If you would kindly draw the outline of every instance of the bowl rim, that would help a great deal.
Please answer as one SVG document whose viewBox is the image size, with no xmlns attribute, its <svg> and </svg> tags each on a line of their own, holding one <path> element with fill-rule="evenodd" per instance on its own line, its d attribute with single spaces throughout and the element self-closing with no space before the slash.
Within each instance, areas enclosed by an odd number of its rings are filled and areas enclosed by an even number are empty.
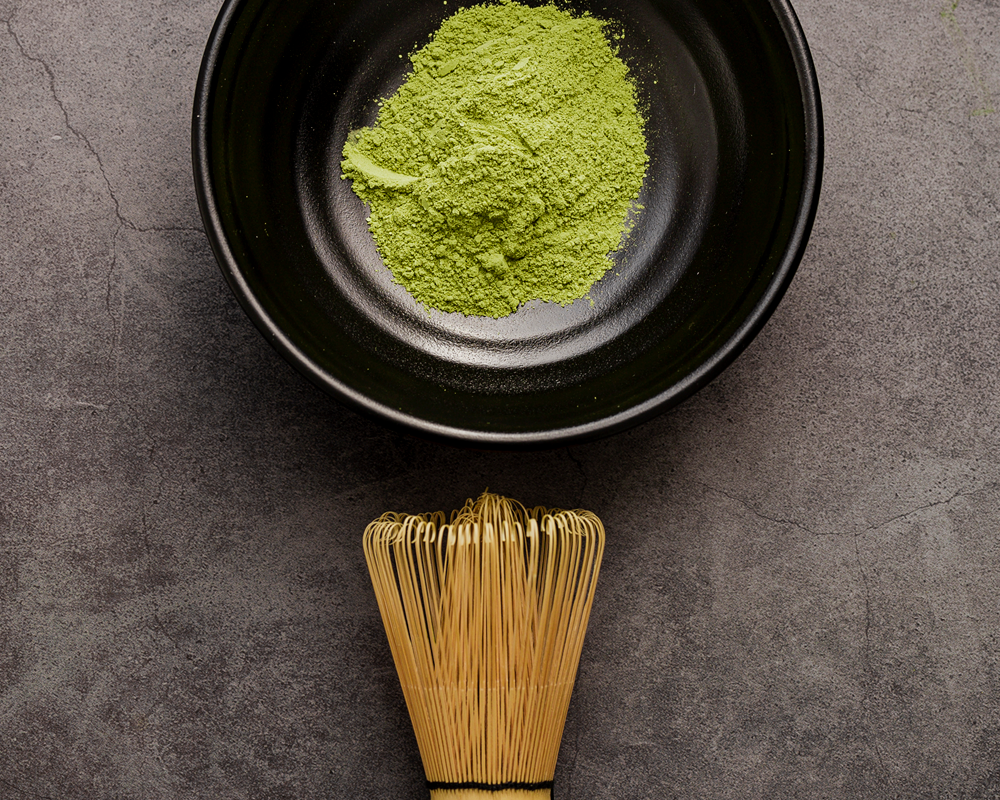
<svg viewBox="0 0 1000 800">
<path fill-rule="evenodd" d="M 211 31 L 197 77 L 192 118 L 192 160 L 197 201 L 209 242 L 223 275 L 247 316 L 279 354 L 317 387 L 355 411 L 399 431 L 454 445 L 493 449 L 524 450 L 557 447 L 598 439 L 632 428 L 683 402 L 718 377 L 749 345 L 766 324 L 786 292 L 805 252 L 820 200 L 824 155 L 824 132 L 820 90 L 815 66 L 802 26 L 789 0 L 767 0 L 782 28 L 799 80 L 805 130 L 802 195 L 781 259 L 762 296 L 734 333 L 694 371 L 649 399 L 611 415 L 590 422 L 546 430 L 519 432 L 500 432 L 451 426 L 431 421 L 375 401 L 320 368 L 275 323 L 251 289 L 227 239 L 212 184 L 212 168 L 209 156 L 209 113 L 215 93 L 215 77 L 231 26 L 248 0 L 225 0 Z"/>
</svg>

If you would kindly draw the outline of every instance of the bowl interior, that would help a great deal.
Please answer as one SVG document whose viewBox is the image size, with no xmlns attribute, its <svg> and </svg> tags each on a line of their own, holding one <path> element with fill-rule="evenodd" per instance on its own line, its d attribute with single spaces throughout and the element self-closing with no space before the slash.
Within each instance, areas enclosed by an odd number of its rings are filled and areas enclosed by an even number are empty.
<svg viewBox="0 0 1000 800">
<path fill-rule="evenodd" d="M 222 269 L 250 317 L 279 350 L 310 379 L 351 406 L 424 435 L 479 446 L 526 447 L 569 442 L 612 433 L 676 404 L 716 376 L 756 334 L 779 300 L 801 256 L 816 207 L 821 161 L 819 97 L 806 46 L 790 8 L 777 0 L 624 0 L 615 4 L 574 0 L 569 7 L 617 22 L 624 32 L 620 53 L 634 76 L 648 125 L 650 164 L 640 201 L 645 208 L 625 246 L 588 297 L 565 307 L 536 301 L 499 320 L 427 311 L 394 282 L 379 258 L 365 220 L 367 211 L 340 175 L 341 149 L 350 130 L 375 122 L 379 99 L 390 95 L 406 78 L 408 54 L 424 43 L 456 5 L 434 0 L 230 0 L 222 10 L 206 52 L 194 112 L 194 160 L 202 214 Z"/>
</svg>

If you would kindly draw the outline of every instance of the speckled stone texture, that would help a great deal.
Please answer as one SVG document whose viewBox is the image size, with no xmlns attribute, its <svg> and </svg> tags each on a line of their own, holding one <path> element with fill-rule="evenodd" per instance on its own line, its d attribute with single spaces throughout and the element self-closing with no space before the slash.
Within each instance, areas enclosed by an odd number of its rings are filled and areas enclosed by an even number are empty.
<svg viewBox="0 0 1000 800">
<path fill-rule="evenodd" d="M 529 455 L 462 451 L 391 433 L 325 398 L 274 353 L 239 309 L 212 258 L 196 209 L 190 163 L 190 112 L 197 68 L 219 4 L 203 1 L 0 0 L 0 796 L 4 800 L 288 800 L 424 798 L 421 767 L 360 552 L 361 529 L 382 511 L 451 508 L 488 486 L 529 503 L 588 507 L 602 516 L 610 533 L 607 554 L 555 781 L 562 800 L 985 798 L 1000 797 L 1000 198 L 1000 4 L 995 0 L 798 0 L 795 5 L 814 53 L 823 94 L 827 148 L 823 197 L 808 251 L 785 301 L 750 349 L 714 383 L 679 408 L 635 430 L 597 443 Z"/>
</svg>

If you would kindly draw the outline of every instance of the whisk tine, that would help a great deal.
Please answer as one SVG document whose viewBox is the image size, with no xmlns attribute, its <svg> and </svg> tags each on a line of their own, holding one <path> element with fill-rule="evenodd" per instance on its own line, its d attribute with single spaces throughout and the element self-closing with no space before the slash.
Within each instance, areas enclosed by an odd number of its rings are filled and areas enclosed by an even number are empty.
<svg viewBox="0 0 1000 800">
<path fill-rule="evenodd" d="M 603 552 L 605 531 L 599 519 L 590 512 L 528 509 L 516 501 L 486 492 L 446 518 L 442 512 L 420 515 L 384 514 L 366 528 L 363 548 L 433 800 L 542 800 L 550 795 L 557 757 Z"/>
</svg>

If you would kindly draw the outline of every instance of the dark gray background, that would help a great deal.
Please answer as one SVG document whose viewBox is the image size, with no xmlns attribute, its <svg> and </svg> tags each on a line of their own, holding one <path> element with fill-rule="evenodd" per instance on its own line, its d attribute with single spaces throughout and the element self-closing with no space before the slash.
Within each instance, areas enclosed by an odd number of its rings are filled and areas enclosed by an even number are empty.
<svg viewBox="0 0 1000 800">
<path fill-rule="evenodd" d="M 360 552 L 360 531 L 381 511 L 449 509 L 488 487 L 533 504 L 588 507 L 604 518 L 610 542 L 555 781 L 560 798 L 991 798 L 1000 795 L 1000 397 L 997 375 L 1000 313 L 1000 6 L 996 0 L 800 0 L 795 4 L 815 56 L 825 107 L 827 154 L 823 196 L 808 252 L 784 302 L 750 349 L 711 386 L 670 414 L 600 443 L 529 455 L 468 452 L 393 434 L 329 401 L 282 361 L 250 324 L 225 285 L 201 230 L 190 169 L 189 130 L 194 81 L 218 2 L 0 1 L 0 799 L 423 798 L 422 773 Z"/>
</svg>

